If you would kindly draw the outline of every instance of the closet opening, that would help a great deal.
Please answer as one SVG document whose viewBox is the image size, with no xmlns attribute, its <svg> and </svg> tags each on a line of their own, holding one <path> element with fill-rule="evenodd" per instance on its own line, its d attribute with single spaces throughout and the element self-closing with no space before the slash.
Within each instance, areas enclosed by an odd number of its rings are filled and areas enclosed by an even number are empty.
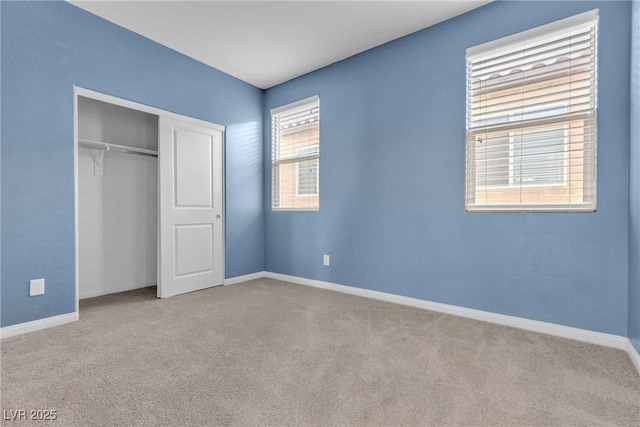
<svg viewBox="0 0 640 427">
<path fill-rule="evenodd" d="M 79 298 L 83 299 L 157 285 L 158 191 L 158 116 L 81 96 L 78 99 L 78 128 L 79 274 Z"/>
<path fill-rule="evenodd" d="M 163 298 L 224 284 L 224 181 L 223 177 L 224 127 L 203 121 L 76 87 L 75 100 L 76 163 L 75 167 L 76 293 L 76 309 L 80 308 L 78 300 L 138 289 L 157 286 L 157 297 Z"/>
</svg>

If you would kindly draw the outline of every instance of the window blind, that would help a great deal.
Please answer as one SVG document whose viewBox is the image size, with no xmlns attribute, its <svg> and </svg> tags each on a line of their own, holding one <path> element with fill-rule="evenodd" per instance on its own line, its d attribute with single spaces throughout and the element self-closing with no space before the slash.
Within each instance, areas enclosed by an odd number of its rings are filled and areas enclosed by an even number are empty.
<svg viewBox="0 0 640 427">
<path fill-rule="evenodd" d="M 272 124 L 272 210 L 277 211 L 289 210 L 296 211 L 319 211 L 319 98 L 315 96 L 271 110 Z"/>
<path fill-rule="evenodd" d="M 466 192 L 465 207 L 467 211 L 594 211 L 596 204 L 596 117 L 597 95 L 597 10 L 589 12 L 467 50 Z"/>
</svg>

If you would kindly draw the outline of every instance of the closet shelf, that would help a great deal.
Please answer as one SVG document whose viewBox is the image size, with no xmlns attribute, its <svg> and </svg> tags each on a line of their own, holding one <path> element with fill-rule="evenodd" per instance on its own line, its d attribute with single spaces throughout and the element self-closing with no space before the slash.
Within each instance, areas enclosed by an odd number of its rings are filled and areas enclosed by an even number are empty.
<svg viewBox="0 0 640 427">
<path fill-rule="evenodd" d="M 157 151 L 116 144 L 107 143 L 99 141 L 95 141 L 83 139 L 78 139 L 78 145 L 84 147 L 124 153 L 142 155 L 154 157 L 159 156 Z"/>
</svg>

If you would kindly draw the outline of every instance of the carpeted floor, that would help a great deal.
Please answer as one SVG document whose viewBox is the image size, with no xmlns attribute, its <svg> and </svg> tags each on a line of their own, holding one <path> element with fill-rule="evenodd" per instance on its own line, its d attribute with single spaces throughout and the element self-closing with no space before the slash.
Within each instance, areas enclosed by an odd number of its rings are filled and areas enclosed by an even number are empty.
<svg viewBox="0 0 640 427">
<path fill-rule="evenodd" d="M 51 426 L 134 425 L 196 426 L 213 425 L 480 425 L 503 426 L 528 425 L 640 425 L 640 380 L 625 352 L 597 346 L 353 296 L 265 279 L 224 287 L 219 287 L 163 300 L 155 299 L 155 287 L 82 301 L 79 322 L 1 341 L 1 405 L 3 410 L 56 410 L 57 419 Z"/>
</svg>

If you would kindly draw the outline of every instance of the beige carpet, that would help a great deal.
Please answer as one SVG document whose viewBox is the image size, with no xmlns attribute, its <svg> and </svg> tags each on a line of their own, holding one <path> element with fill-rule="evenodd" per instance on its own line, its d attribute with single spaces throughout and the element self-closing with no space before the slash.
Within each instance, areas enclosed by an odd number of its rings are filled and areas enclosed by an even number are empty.
<svg viewBox="0 0 640 427">
<path fill-rule="evenodd" d="M 507 426 L 524 425 L 640 425 L 640 380 L 625 352 L 367 299 L 265 279 L 227 287 L 220 287 L 163 300 L 155 299 L 155 288 L 81 301 L 80 322 L 1 341 L 1 409 L 56 409 L 58 418 L 51 426 L 134 425 L 200 426 L 209 425 L 502 425 Z"/>
</svg>

